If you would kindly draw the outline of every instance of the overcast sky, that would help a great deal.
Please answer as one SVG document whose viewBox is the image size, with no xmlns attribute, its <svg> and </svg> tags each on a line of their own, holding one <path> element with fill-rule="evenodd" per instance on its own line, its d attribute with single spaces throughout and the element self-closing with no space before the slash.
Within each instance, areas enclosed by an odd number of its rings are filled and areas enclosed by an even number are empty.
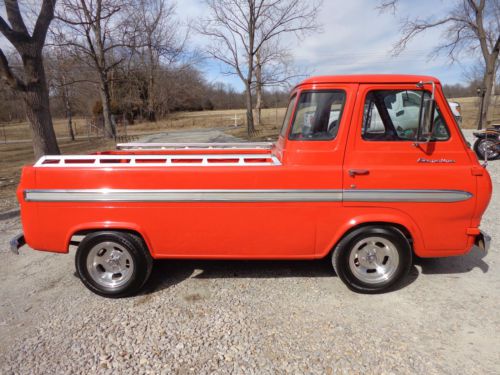
<svg viewBox="0 0 500 375">
<path fill-rule="evenodd" d="M 397 57 L 392 56 L 390 50 L 399 37 L 400 18 L 406 16 L 415 17 L 442 16 L 452 3 L 448 0 L 401 0 L 397 16 L 390 13 L 380 14 L 376 7 L 380 0 L 325 0 L 318 22 L 323 26 L 323 32 L 309 36 L 302 40 L 291 37 L 285 39 L 292 51 L 295 62 L 302 70 L 314 75 L 352 74 L 361 73 L 401 73 L 434 75 L 447 84 L 463 82 L 465 71 L 479 60 L 471 56 L 452 65 L 445 55 L 431 58 L 429 54 L 441 39 L 441 30 L 432 30 L 413 40 L 408 46 L 407 50 Z M 189 19 L 194 20 L 207 16 L 207 10 L 202 0 L 177 0 L 177 15 L 187 23 Z M 209 82 L 221 81 L 232 84 L 237 89 L 244 88 L 237 77 L 222 74 L 223 68 L 213 61 L 205 61 L 199 65 Z M 202 50 L 206 41 L 192 31 L 190 43 Z M 6 47 L 7 43 L 4 38 L 0 38 L 0 47 Z M 0 13 L 4 17 L 5 10 L 2 5 Z"/>
<path fill-rule="evenodd" d="M 308 37 L 301 41 L 294 39 L 289 41 L 296 63 L 314 75 L 369 73 L 401 73 L 435 75 L 444 83 L 460 83 L 464 78 L 464 71 L 477 60 L 469 58 L 451 66 L 445 55 L 430 59 L 429 54 L 439 41 L 441 34 L 441 30 L 433 30 L 417 38 L 410 43 L 407 50 L 398 57 L 391 56 L 390 52 L 394 43 L 399 39 L 400 16 L 426 16 L 434 14 L 439 18 L 450 5 L 450 1 L 430 0 L 421 0 L 417 1 L 403 0 L 396 16 L 391 13 L 381 14 L 376 10 L 377 0 L 324 0 L 319 21 L 323 26 L 323 32 Z M 206 16 L 206 10 L 201 0 L 179 0 L 177 13 L 181 16 L 199 17 Z M 201 66 L 210 81 L 226 81 L 241 90 L 242 86 L 236 77 L 228 77 L 221 74 L 220 67 L 213 63 L 206 63 Z M 202 47 L 204 41 L 199 37 L 192 35 L 192 42 Z"/>
</svg>

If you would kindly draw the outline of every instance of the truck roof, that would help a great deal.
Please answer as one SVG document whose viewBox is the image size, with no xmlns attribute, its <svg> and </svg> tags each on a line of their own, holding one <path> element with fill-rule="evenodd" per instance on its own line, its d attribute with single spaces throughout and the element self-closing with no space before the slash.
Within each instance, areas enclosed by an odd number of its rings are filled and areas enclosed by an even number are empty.
<svg viewBox="0 0 500 375">
<path fill-rule="evenodd" d="M 417 75 L 387 74 L 361 74 L 359 75 L 343 75 L 319 76 L 311 77 L 301 82 L 298 86 L 309 84 L 347 83 L 417 83 L 421 81 L 431 81 L 438 84 L 441 82 L 436 78 L 431 76 Z"/>
</svg>

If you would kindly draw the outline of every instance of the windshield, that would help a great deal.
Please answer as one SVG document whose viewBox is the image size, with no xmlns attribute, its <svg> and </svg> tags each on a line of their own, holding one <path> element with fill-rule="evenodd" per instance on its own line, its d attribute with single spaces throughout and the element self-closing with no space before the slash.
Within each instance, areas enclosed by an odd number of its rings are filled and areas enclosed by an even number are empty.
<svg viewBox="0 0 500 375">
<path fill-rule="evenodd" d="M 294 95 L 291 99 L 288 106 L 283 123 L 280 133 L 280 135 L 284 137 L 286 133 L 295 104 L 296 100 L 296 95 Z"/>
</svg>

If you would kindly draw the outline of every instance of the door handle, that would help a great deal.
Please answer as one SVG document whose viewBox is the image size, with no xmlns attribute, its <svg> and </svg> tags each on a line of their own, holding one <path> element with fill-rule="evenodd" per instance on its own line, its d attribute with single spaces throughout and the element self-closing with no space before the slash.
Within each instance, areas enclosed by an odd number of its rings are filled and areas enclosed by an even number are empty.
<svg viewBox="0 0 500 375">
<path fill-rule="evenodd" d="M 348 171 L 349 175 L 349 176 L 353 177 L 357 175 L 365 175 L 369 174 L 369 170 L 365 169 L 351 169 Z"/>
</svg>

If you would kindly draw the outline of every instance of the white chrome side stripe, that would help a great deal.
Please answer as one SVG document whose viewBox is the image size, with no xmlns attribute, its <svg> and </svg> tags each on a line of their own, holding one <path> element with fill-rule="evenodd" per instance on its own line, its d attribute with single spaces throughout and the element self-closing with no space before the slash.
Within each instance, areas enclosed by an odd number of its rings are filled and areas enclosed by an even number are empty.
<svg viewBox="0 0 500 375">
<path fill-rule="evenodd" d="M 464 201 L 472 197 L 471 193 L 465 191 L 453 190 L 343 190 L 343 200 L 351 202 L 430 202 L 448 203 Z"/>
<path fill-rule="evenodd" d="M 464 201 L 472 197 L 472 193 L 455 190 L 311 190 L 291 189 L 287 190 L 188 190 L 149 190 L 127 189 L 79 189 L 75 190 L 24 190 L 25 201 L 36 202 L 339 202 L 343 201 L 354 202 L 436 202 L 447 203 Z"/>
<path fill-rule="evenodd" d="M 98 202 L 102 201 L 115 202 L 298 202 L 322 202 L 341 201 L 343 193 L 339 190 L 133 190 L 103 189 L 101 190 L 26 190 L 25 195 L 27 201 L 70 202 Z"/>
</svg>

